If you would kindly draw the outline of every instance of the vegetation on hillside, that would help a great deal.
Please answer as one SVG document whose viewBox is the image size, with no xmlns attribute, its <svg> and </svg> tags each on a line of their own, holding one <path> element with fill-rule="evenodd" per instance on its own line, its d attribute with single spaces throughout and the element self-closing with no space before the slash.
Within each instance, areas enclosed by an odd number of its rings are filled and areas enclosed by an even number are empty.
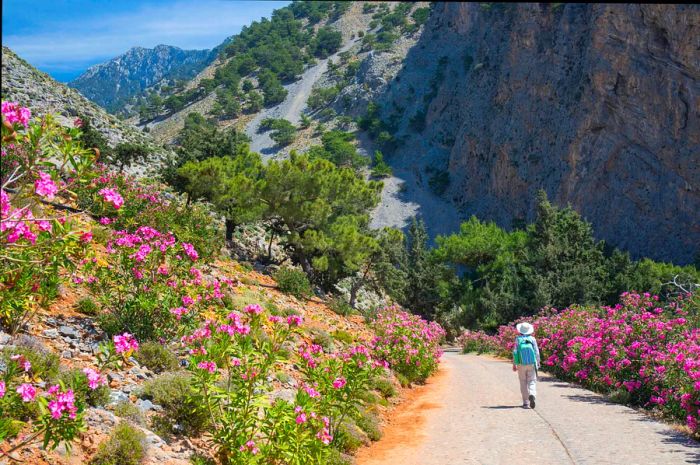
<svg viewBox="0 0 700 465">
<path fill-rule="evenodd" d="M 82 148 L 80 127 L 60 128 L 51 117 L 31 122 L 29 110 L 3 102 L 3 140 L 15 142 L 3 152 L 2 203 L 2 327 L 13 332 L 25 330 L 39 305 L 49 309 L 60 285 L 89 291 L 91 305 L 80 304 L 109 339 L 99 346 L 92 365 L 57 378 L 58 357 L 12 347 L 2 353 L 3 372 L 0 378 L 0 438 L 11 441 L 10 454 L 41 439 L 48 450 L 70 442 L 86 429 L 87 407 L 103 401 L 108 372 L 112 381 L 133 365 L 133 356 L 156 371 L 169 370 L 146 384 L 143 394 L 163 407 L 150 421 L 161 435 L 199 435 L 206 427 L 213 444 L 209 456 L 218 463 L 322 464 L 358 446 L 354 430 L 378 439 L 380 435 L 371 410 L 395 391 L 386 383 L 388 360 L 401 360 L 409 352 L 421 370 L 418 375 L 396 363 L 397 373 L 409 380 L 422 380 L 436 370 L 441 328 L 393 309 L 389 310 L 413 338 L 388 348 L 335 330 L 340 345 L 308 343 L 303 317 L 294 311 L 283 315 L 274 305 L 242 304 L 233 280 L 223 274 L 212 275 L 210 266 L 219 253 L 217 242 L 221 236 L 209 211 L 185 204 L 156 183 L 146 186 L 122 173 L 94 165 L 95 151 Z M 331 282 L 361 266 L 373 237 L 366 231 L 367 209 L 375 203 L 380 185 L 360 179 L 353 170 L 322 160 L 294 154 L 289 160 L 269 164 L 260 171 L 265 184 L 238 191 L 260 194 L 258 202 L 270 207 L 267 213 L 295 261 L 311 267 L 307 271 L 316 282 Z M 121 423 L 93 457 L 94 463 L 136 463 L 144 456 L 141 427 Z M 182 167 L 207 163 L 239 176 L 250 175 L 256 155 L 233 143 L 226 147 L 239 152 L 218 158 L 207 145 Z M 294 364 L 302 379 L 291 400 L 273 397 L 274 374 Z M 374 324 L 379 334 L 389 335 L 396 321 L 378 318 Z M 193 119 L 187 131 L 210 130 L 205 121 Z M 118 413 L 142 424 L 133 410 L 121 405 Z M 173 356 L 168 342 L 185 343 Z M 178 359 L 185 359 L 186 374 L 179 370 Z"/>
</svg>

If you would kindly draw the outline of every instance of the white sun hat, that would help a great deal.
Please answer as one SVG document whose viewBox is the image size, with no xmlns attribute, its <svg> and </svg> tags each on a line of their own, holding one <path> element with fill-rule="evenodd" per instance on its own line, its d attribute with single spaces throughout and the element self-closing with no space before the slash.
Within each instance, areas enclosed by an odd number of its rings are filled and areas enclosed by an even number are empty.
<svg viewBox="0 0 700 465">
<path fill-rule="evenodd" d="M 516 329 L 523 335 L 529 335 L 533 333 L 534 332 L 534 328 L 531 324 L 526 322 L 523 322 L 516 325 Z"/>
</svg>

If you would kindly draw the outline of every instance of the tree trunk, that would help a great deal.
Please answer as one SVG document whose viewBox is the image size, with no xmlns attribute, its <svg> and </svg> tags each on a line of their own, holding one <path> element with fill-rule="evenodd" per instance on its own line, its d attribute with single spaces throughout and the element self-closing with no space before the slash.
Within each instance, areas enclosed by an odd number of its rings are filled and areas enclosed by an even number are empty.
<svg viewBox="0 0 700 465">
<path fill-rule="evenodd" d="M 268 262 L 271 262 L 272 258 L 272 245 L 274 237 L 275 236 L 274 231 L 270 231 L 270 239 L 268 244 L 267 257 Z"/>
<path fill-rule="evenodd" d="M 357 294 L 362 286 L 362 279 L 360 279 L 355 282 L 352 285 L 350 289 L 350 295 L 349 304 L 354 310 L 355 308 L 357 298 Z"/>
<path fill-rule="evenodd" d="M 231 220 L 227 218 L 225 220 L 226 233 L 225 237 L 227 241 L 232 241 L 233 234 L 235 230 L 236 226 L 236 224 Z"/>
</svg>

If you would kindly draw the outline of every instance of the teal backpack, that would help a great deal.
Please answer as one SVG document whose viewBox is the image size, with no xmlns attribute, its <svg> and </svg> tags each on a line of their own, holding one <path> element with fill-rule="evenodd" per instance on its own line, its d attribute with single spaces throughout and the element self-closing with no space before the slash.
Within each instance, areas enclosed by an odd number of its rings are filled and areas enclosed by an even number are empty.
<svg viewBox="0 0 700 465">
<path fill-rule="evenodd" d="M 529 336 L 519 336 L 516 338 L 515 357 L 516 365 L 536 365 L 536 356 L 533 339 Z"/>
</svg>

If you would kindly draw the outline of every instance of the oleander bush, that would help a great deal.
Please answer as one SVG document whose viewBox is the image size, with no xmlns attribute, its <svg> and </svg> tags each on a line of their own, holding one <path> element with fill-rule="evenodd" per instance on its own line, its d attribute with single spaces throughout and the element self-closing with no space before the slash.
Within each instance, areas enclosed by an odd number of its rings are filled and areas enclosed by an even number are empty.
<svg viewBox="0 0 700 465">
<path fill-rule="evenodd" d="M 372 324 L 377 335 L 372 343 L 375 356 L 380 359 L 386 360 L 394 371 L 404 377 L 409 383 L 416 382 L 423 382 L 437 370 L 441 354 L 440 343 L 445 336 L 445 332 L 440 325 L 434 322 L 428 322 L 415 315 L 402 311 L 397 307 L 386 307 L 377 313 Z"/>
</svg>

